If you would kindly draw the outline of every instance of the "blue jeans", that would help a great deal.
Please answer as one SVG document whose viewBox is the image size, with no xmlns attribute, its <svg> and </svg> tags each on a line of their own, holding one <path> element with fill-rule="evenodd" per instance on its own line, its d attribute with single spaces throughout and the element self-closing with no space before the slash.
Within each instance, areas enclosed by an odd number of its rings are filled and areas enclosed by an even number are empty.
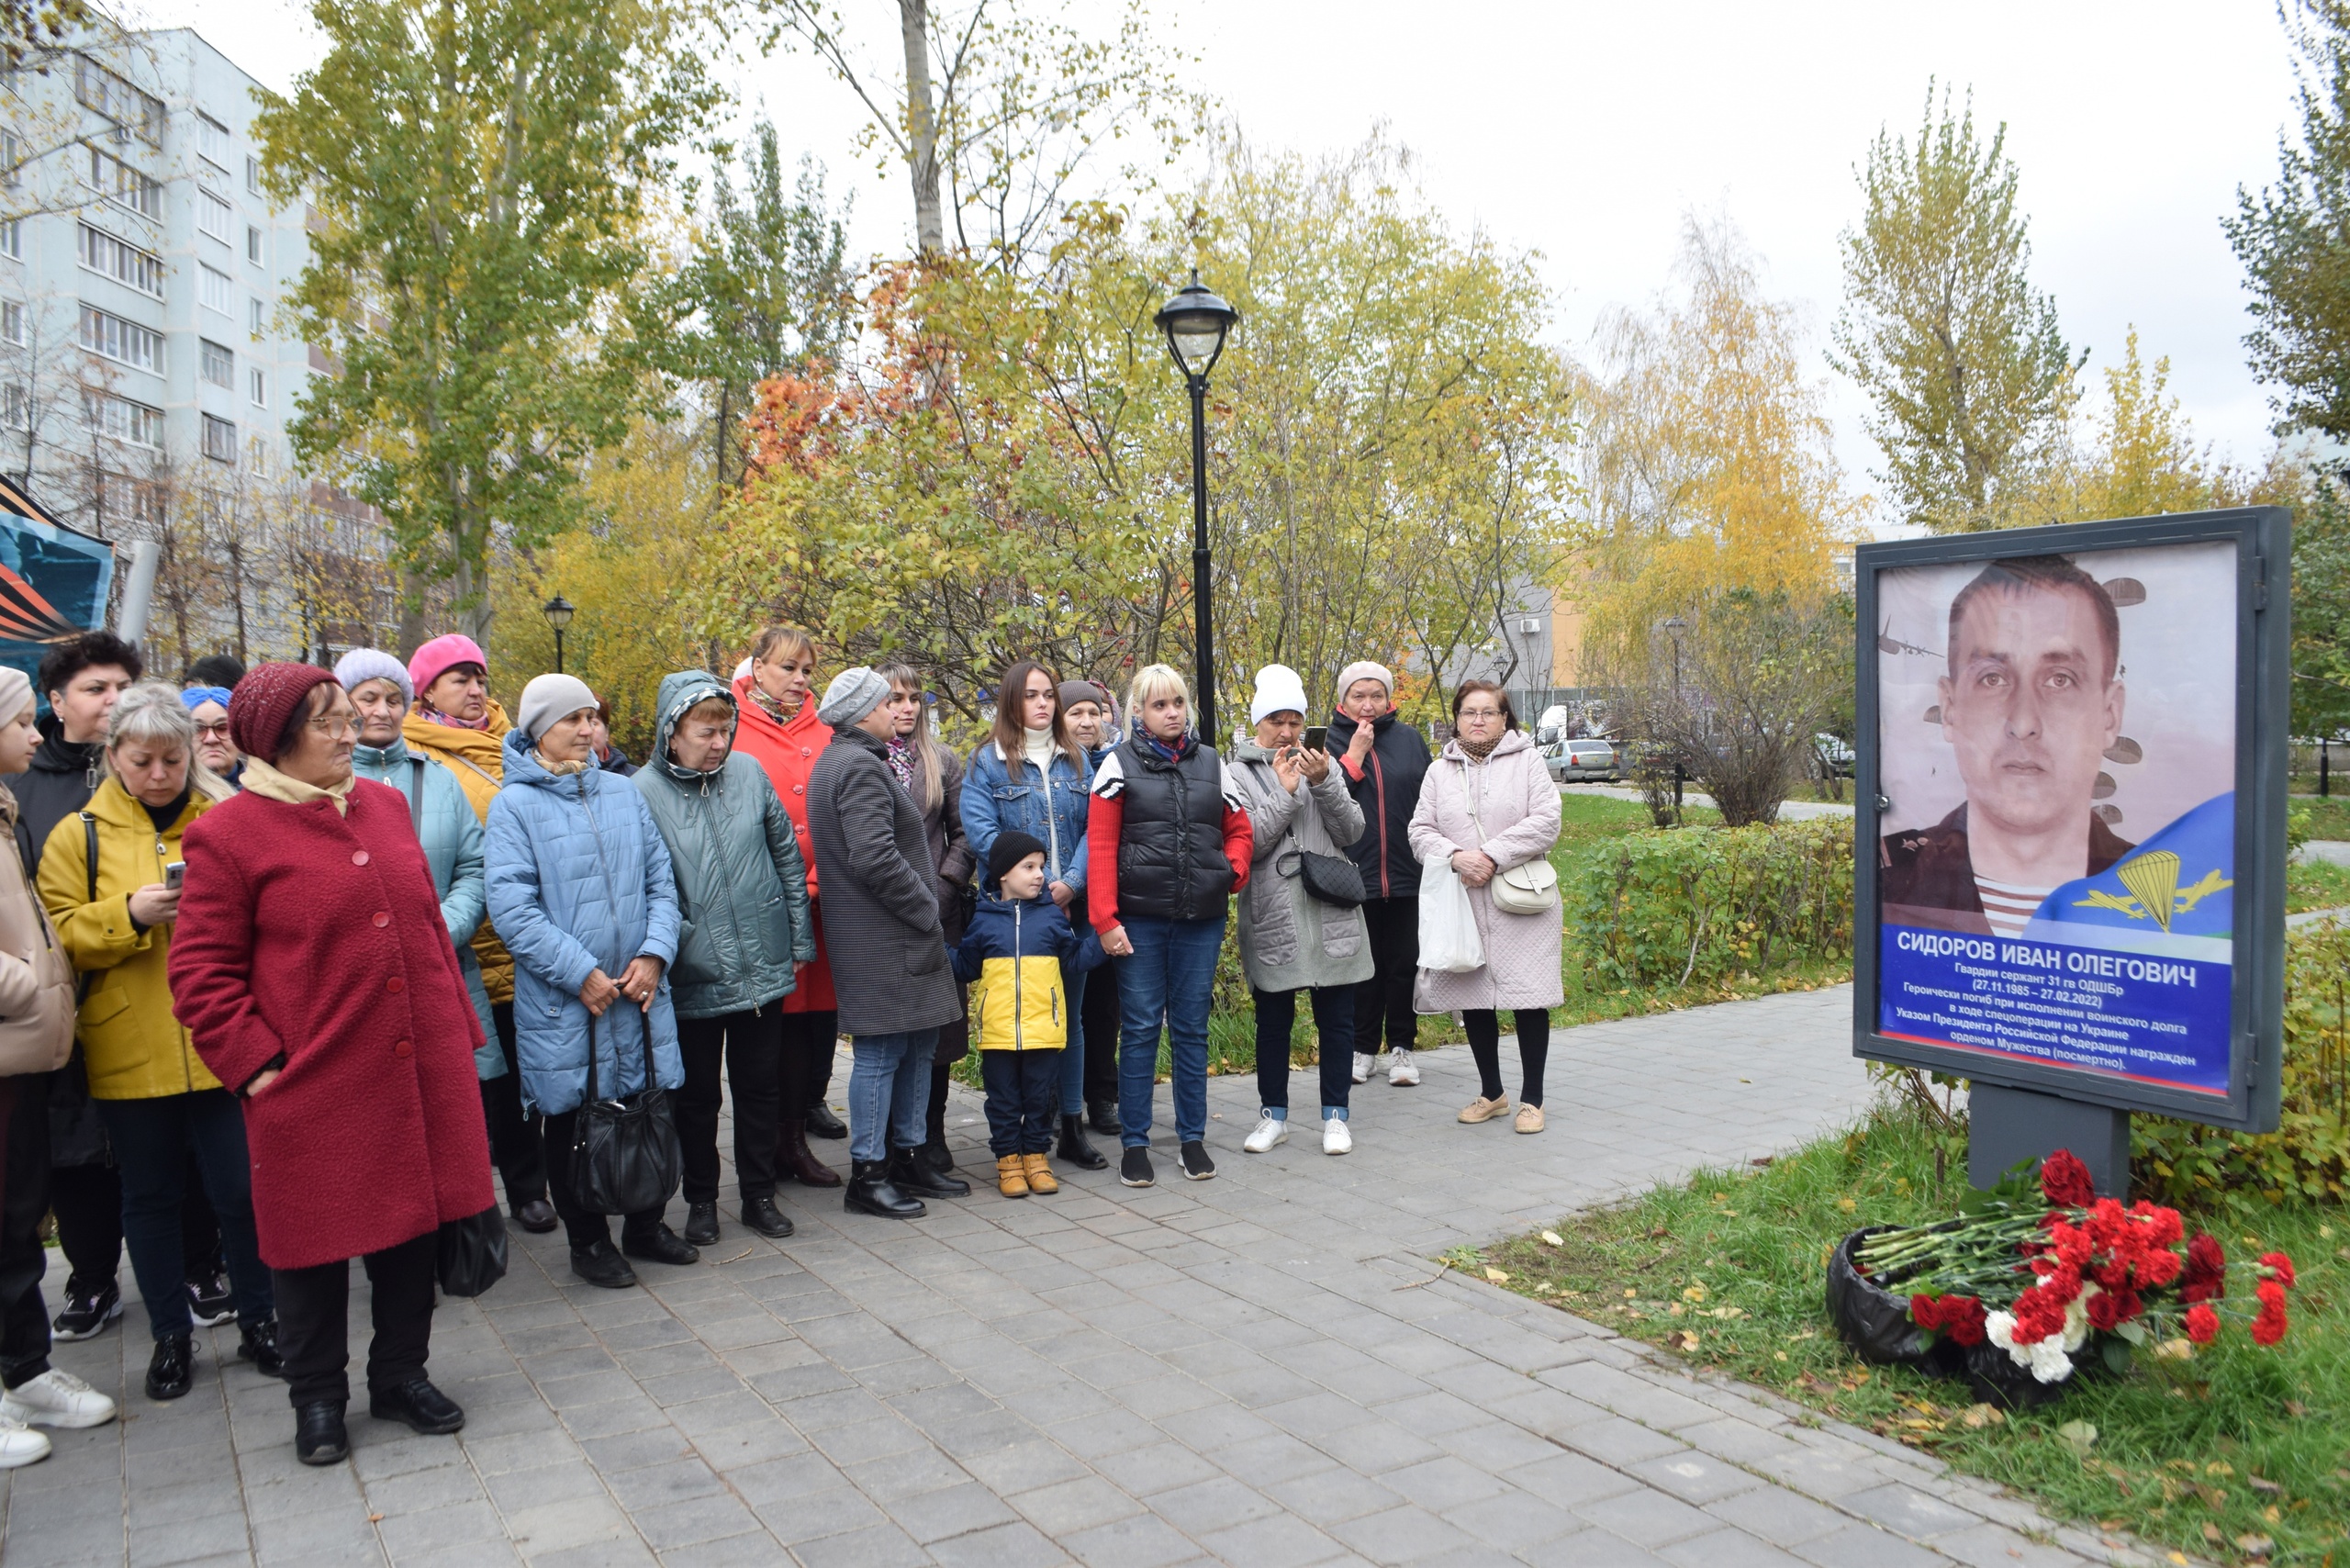
<svg viewBox="0 0 2350 1568">
<path fill-rule="evenodd" d="M 140 1099 L 101 1099 L 94 1102 L 107 1132 L 122 1176 L 124 1239 L 155 1339 L 193 1332 L 182 1242 L 181 1217 L 188 1156 L 192 1149 L 207 1195 L 218 1218 L 240 1323 L 257 1326 L 274 1317 L 273 1281 L 259 1257 L 251 1202 L 250 1164 L 241 1106 L 226 1089 L 216 1089 Z"/>
<path fill-rule="evenodd" d="M 1081 1007 L 1088 976 L 1064 960 L 1060 966 L 1064 994 L 1067 1048 L 1061 1050 L 1059 1061 L 1055 1065 L 1058 1114 L 1081 1115 L 1085 1113 L 1084 1079 L 1085 1053 L 1082 1043 Z"/>
<path fill-rule="evenodd" d="M 1133 916 L 1121 922 L 1135 949 L 1131 956 L 1117 958 L 1121 1003 L 1120 1103 L 1122 1144 L 1128 1148 L 1147 1146 L 1152 1125 L 1155 1071 L 1162 1017 L 1170 1045 L 1173 1106 L 1179 1141 L 1203 1141 L 1205 1133 L 1207 1029 L 1214 973 L 1226 918 L 1221 914 L 1199 921 Z"/>
<path fill-rule="evenodd" d="M 892 1148 L 914 1148 L 925 1142 L 925 1115 L 931 1078 L 932 1058 L 940 1031 L 934 1029 L 852 1037 L 853 1067 L 848 1087 L 852 1159 L 860 1163 L 885 1161 Z"/>
</svg>

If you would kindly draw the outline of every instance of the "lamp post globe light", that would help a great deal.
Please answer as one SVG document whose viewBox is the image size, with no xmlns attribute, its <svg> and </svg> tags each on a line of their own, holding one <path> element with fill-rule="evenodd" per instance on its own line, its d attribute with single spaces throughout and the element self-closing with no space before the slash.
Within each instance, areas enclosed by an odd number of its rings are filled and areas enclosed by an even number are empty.
<svg viewBox="0 0 2350 1568">
<path fill-rule="evenodd" d="M 575 607 L 558 593 L 542 607 L 542 613 L 554 635 L 554 673 L 560 674 L 565 672 L 564 643 L 565 632 L 576 612 Z"/>
<path fill-rule="evenodd" d="M 1214 670 L 1207 496 L 1205 476 L 1204 402 L 1208 375 L 1221 355 L 1230 330 L 1238 321 L 1238 311 L 1205 287 L 1194 267 L 1188 283 L 1158 311 L 1153 320 L 1166 336 L 1173 359 L 1186 377 L 1191 398 L 1194 539 L 1193 577 L 1198 734 L 1204 744 L 1218 745 L 1214 724 Z"/>
</svg>

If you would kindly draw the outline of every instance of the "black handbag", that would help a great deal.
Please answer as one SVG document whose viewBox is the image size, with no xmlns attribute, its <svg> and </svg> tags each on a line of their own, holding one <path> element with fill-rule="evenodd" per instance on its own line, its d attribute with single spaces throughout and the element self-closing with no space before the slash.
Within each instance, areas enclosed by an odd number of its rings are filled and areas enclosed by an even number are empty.
<svg viewBox="0 0 2350 1568">
<path fill-rule="evenodd" d="M 1317 901 L 1342 908 L 1356 908 L 1365 902 L 1368 894 L 1360 868 L 1350 859 L 1305 851 L 1294 846 L 1289 853 L 1276 857 L 1275 869 L 1279 874 L 1299 876 L 1306 892 Z"/>
<path fill-rule="evenodd" d="M 589 1014 L 587 1094 L 577 1113 L 572 1173 L 574 1194 L 580 1207 L 589 1213 L 623 1215 L 662 1207 L 678 1189 L 681 1172 L 680 1146 L 667 1093 L 656 1081 L 649 1023 L 643 1023 L 644 1085 L 638 1092 L 618 1099 L 599 1099 L 596 1081 L 595 1015 Z"/>
<path fill-rule="evenodd" d="M 441 1225 L 437 1237 L 436 1273 L 442 1292 L 450 1296 L 474 1297 L 482 1294 L 506 1275 L 509 1260 L 509 1236 L 501 1208 L 495 1203 L 476 1215 Z"/>
</svg>

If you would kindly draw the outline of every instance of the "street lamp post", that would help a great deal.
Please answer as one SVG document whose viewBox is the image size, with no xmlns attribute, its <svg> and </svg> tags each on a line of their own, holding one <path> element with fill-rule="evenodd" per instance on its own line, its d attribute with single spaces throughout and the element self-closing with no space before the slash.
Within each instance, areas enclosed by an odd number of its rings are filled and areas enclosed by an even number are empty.
<svg viewBox="0 0 2350 1568">
<path fill-rule="evenodd" d="M 558 593 L 542 607 L 543 615 L 553 631 L 554 639 L 554 673 L 561 674 L 565 669 L 564 644 L 565 632 L 575 614 L 575 608 Z"/>
<path fill-rule="evenodd" d="M 1676 615 L 1668 618 L 1661 623 L 1672 639 L 1673 649 L 1673 698 L 1677 706 L 1681 699 L 1681 633 L 1687 629 L 1687 622 Z M 1685 771 L 1676 745 L 1674 788 L 1674 804 L 1677 812 L 1683 805 Z"/>
<path fill-rule="evenodd" d="M 1194 540 L 1195 651 L 1199 734 L 1205 744 L 1218 744 L 1214 722 L 1214 669 L 1205 460 L 1204 403 L 1208 376 L 1238 319 L 1238 311 L 1203 286 L 1194 267 L 1188 284 L 1157 312 L 1154 321 L 1166 336 L 1175 362 L 1186 377 L 1191 399 Z"/>
</svg>

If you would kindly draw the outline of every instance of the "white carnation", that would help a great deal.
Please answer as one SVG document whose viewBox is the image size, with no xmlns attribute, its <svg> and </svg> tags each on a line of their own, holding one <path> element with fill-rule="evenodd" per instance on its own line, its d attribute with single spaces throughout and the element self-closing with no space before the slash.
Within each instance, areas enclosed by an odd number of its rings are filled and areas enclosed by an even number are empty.
<svg viewBox="0 0 2350 1568">
<path fill-rule="evenodd" d="M 2065 1350 L 2053 1340 L 2043 1340 L 2031 1347 L 2026 1360 L 2036 1381 L 2044 1383 L 2060 1383 L 2068 1378 L 2074 1369 L 2072 1361 Z"/>
<path fill-rule="evenodd" d="M 2031 1366 L 2033 1358 L 2031 1347 L 2018 1346 L 2014 1340 L 2015 1315 L 2005 1311 L 1992 1311 L 1986 1316 L 1986 1336 L 1989 1342 L 2007 1352 L 2018 1366 Z"/>
<path fill-rule="evenodd" d="M 2085 1343 L 2090 1332 L 2087 1304 L 2091 1297 L 2101 1293 L 2101 1288 L 2093 1282 L 2084 1284 L 2081 1292 L 2067 1307 L 2062 1338 L 2062 1350 L 2068 1353 L 2077 1350 Z M 2054 1378 L 2043 1378 L 2042 1381 L 2058 1381 Z"/>
</svg>

